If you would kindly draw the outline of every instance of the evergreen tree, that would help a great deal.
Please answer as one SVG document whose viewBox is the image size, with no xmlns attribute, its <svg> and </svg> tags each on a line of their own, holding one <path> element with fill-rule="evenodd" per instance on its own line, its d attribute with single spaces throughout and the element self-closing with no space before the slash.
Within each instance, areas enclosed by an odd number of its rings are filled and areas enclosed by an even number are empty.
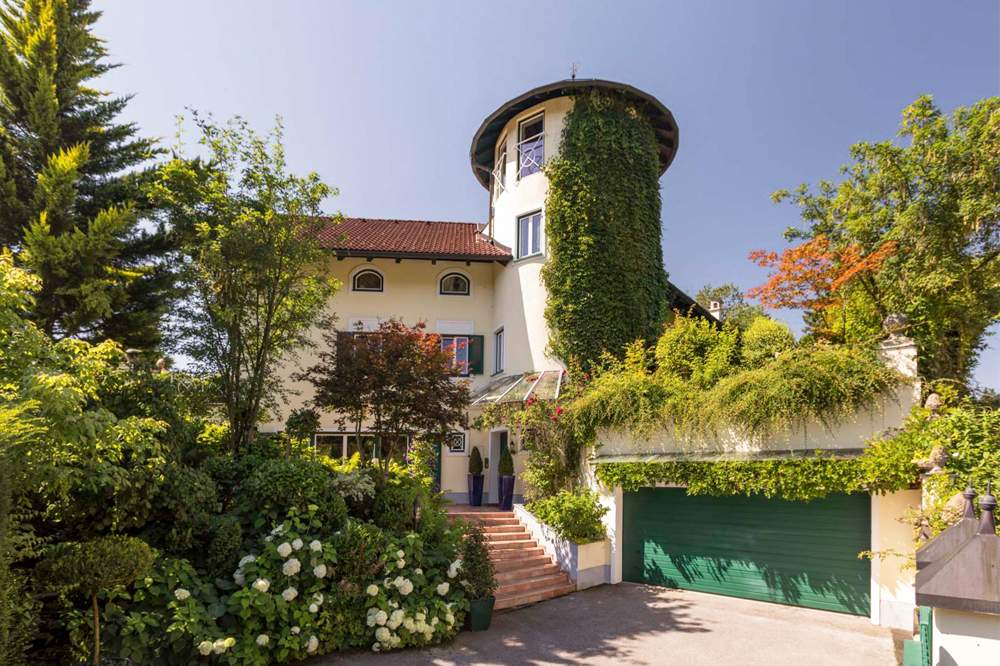
<svg viewBox="0 0 1000 666">
<path fill-rule="evenodd" d="M 19 261 L 32 269 L 43 281 L 33 316 L 49 335 L 117 339 L 127 345 L 148 348 L 159 344 L 159 324 L 171 294 L 173 279 L 167 260 L 171 243 L 164 227 L 154 222 L 141 188 L 151 172 L 142 165 L 158 152 L 153 141 L 138 136 L 136 125 L 115 120 L 131 98 L 113 96 L 92 86 L 92 81 L 111 69 L 104 44 L 91 30 L 101 13 L 89 10 L 90 0 L 17 0 L 0 7 L 0 241 L 16 250 Z"/>
</svg>

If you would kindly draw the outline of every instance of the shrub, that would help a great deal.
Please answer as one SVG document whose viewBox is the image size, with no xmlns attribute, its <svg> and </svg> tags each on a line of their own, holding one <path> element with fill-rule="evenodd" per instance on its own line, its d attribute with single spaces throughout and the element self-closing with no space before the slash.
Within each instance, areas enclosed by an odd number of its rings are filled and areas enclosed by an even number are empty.
<svg viewBox="0 0 1000 666">
<path fill-rule="evenodd" d="M 494 565 L 490 557 L 485 533 L 479 524 L 469 524 L 465 530 L 465 536 L 462 548 L 462 556 L 460 568 L 463 578 L 466 582 L 465 587 L 470 599 L 484 599 L 493 595 L 497 587 Z"/>
<path fill-rule="evenodd" d="M 743 366 L 749 368 L 760 367 L 781 353 L 794 347 L 795 343 L 794 336 L 788 326 L 781 322 L 765 317 L 757 317 L 751 323 L 748 328 L 743 334 L 741 348 L 741 357 Z"/>
<path fill-rule="evenodd" d="M 131 584 L 137 579 L 145 576 L 155 558 L 153 552 L 146 543 L 137 538 L 117 535 L 97 538 L 86 542 L 63 542 L 50 548 L 36 569 L 36 577 L 55 589 L 78 590 L 90 598 L 94 612 L 93 623 L 93 663 L 100 664 L 100 632 L 98 594 Z"/>
<path fill-rule="evenodd" d="M 151 542 L 169 552 L 174 553 L 186 552 L 195 546 L 197 537 L 207 532 L 213 516 L 220 509 L 214 480 L 206 472 L 182 465 L 172 465 L 165 470 L 164 480 L 157 493 L 155 503 L 158 509 L 158 519 L 149 531 Z"/>
<path fill-rule="evenodd" d="M 733 371 L 738 357 L 739 330 L 733 325 L 723 325 L 722 330 L 713 322 L 700 318 L 678 316 L 667 326 L 656 344 L 655 359 L 660 373 L 681 379 L 698 388 L 706 388 L 712 386 L 720 379 Z"/>
<path fill-rule="evenodd" d="M 503 449 L 501 453 L 498 468 L 499 476 L 514 476 L 514 465 L 512 456 L 509 449 Z"/>
<path fill-rule="evenodd" d="M 26 654 L 36 634 L 39 623 L 39 605 L 27 585 L 27 578 L 23 573 L 10 569 L 5 561 L 0 558 L 0 665 L 26 664 Z"/>
<path fill-rule="evenodd" d="M 239 556 L 243 543 L 243 532 L 240 519 L 234 513 L 213 517 L 209 535 L 208 546 L 203 556 L 199 558 L 205 570 L 212 576 L 226 578 L 232 570 Z"/>
<path fill-rule="evenodd" d="M 331 481 L 331 473 L 320 462 L 293 458 L 264 460 L 238 488 L 238 507 L 247 523 L 255 530 L 281 522 L 293 507 L 303 513 L 311 505 L 317 506 L 317 514 L 324 527 L 331 533 L 343 525 L 347 517 L 347 507 L 345 501 L 336 491 Z"/>
<path fill-rule="evenodd" d="M 606 531 L 601 519 L 609 510 L 600 503 L 597 495 L 594 491 L 582 490 L 572 491 L 564 490 L 554 496 L 533 501 L 527 508 L 541 521 L 553 528 L 561 538 L 580 544 L 606 539 Z"/>
<path fill-rule="evenodd" d="M 414 527 L 414 512 L 417 501 L 426 499 L 427 495 L 426 490 L 419 481 L 411 477 L 398 467 L 393 466 L 387 475 L 378 474 L 376 490 L 372 510 L 372 521 L 380 527 L 396 532 L 406 531 Z"/>
<path fill-rule="evenodd" d="M 472 449 L 469 460 L 468 473 L 472 475 L 481 475 L 483 472 L 483 461 L 480 453 L 478 447 L 473 446 Z"/>
</svg>

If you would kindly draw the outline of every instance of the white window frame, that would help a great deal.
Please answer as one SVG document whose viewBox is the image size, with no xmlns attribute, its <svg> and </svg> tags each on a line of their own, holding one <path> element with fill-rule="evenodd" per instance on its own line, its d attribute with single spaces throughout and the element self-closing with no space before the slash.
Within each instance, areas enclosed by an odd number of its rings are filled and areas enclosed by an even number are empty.
<svg viewBox="0 0 1000 666">
<path fill-rule="evenodd" d="M 506 190 L 506 167 L 507 155 L 506 136 L 505 134 L 498 144 L 500 146 L 496 155 L 494 168 L 492 173 L 494 182 L 494 198 L 499 197 L 500 194 Z"/>
<path fill-rule="evenodd" d="M 446 455 L 453 456 L 468 456 L 468 433 L 465 431 L 452 431 L 448 433 L 448 437 L 452 437 L 456 439 L 460 436 L 462 439 L 461 450 L 456 450 L 452 448 L 452 443 L 446 440 L 443 444 L 443 449 Z"/>
<path fill-rule="evenodd" d="M 444 296 L 471 296 L 472 285 L 471 280 L 468 275 L 457 271 L 449 271 L 439 278 L 438 283 L 438 294 Z M 452 291 L 445 291 L 444 286 L 444 280 L 453 276 L 458 276 L 465 280 L 466 285 L 466 289 L 464 292 Z"/>
<path fill-rule="evenodd" d="M 517 180 L 542 172 L 541 171 L 545 161 L 545 127 L 544 112 L 538 112 L 518 122 L 517 142 L 516 146 L 517 154 Z M 539 162 L 532 157 L 526 158 L 522 150 L 529 143 L 534 144 L 541 143 L 541 157 Z M 542 130 L 537 134 L 527 138 L 523 138 L 523 127 L 541 118 Z M 523 172 L 532 165 L 536 166 L 535 170 L 528 173 Z"/>
<path fill-rule="evenodd" d="M 365 293 L 384 293 L 385 287 L 385 278 L 383 273 L 375 268 L 368 267 L 364 267 L 355 271 L 351 277 L 351 288 L 352 292 Z M 380 289 L 366 289 L 357 287 L 357 278 L 366 273 L 374 273 L 380 278 Z"/>
<path fill-rule="evenodd" d="M 544 244 L 544 222 L 543 215 L 541 210 L 537 210 L 518 216 L 516 220 L 516 246 L 517 258 L 519 259 L 542 255 Z M 521 244 L 522 237 L 521 224 L 524 219 L 529 219 L 528 227 L 529 239 L 528 253 L 521 253 Z M 531 218 L 538 216 L 538 247 L 532 251 L 531 242 Z"/>
<path fill-rule="evenodd" d="M 501 374 L 504 370 L 504 356 L 505 352 L 504 345 L 505 334 L 504 327 L 501 326 L 494 331 L 494 336 L 493 340 L 494 346 L 494 375 Z"/>
<path fill-rule="evenodd" d="M 469 357 L 471 336 L 460 334 L 445 334 L 441 334 L 441 350 L 447 350 L 453 343 L 455 347 L 452 354 L 452 368 L 457 371 L 456 374 L 462 377 L 469 377 L 471 374 L 471 365 Z M 458 340 L 465 340 L 465 362 L 464 369 L 459 366 L 461 362 L 458 358 Z M 447 339 L 454 341 L 450 344 L 446 344 Z"/>
</svg>

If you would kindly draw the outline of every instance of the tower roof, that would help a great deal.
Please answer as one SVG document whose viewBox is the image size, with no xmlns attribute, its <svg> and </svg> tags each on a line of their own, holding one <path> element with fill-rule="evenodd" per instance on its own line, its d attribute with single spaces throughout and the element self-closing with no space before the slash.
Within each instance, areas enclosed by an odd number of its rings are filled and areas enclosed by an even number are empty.
<svg viewBox="0 0 1000 666">
<path fill-rule="evenodd" d="M 474 135 L 470 152 L 471 166 L 478 181 L 488 189 L 490 185 L 490 175 L 494 167 L 495 147 L 501 131 L 513 117 L 525 110 L 547 100 L 597 89 L 619 92 L 632 101 L 645 112 L 658 138 L 661 175 L 670 166 L 678 146 L 679 130 L 670 110 L 653 96 L 627 84 L 598 79 L 566 79 L 535 88 L 512 99 L 502 105 L 485 119 Z"/>
</svg>

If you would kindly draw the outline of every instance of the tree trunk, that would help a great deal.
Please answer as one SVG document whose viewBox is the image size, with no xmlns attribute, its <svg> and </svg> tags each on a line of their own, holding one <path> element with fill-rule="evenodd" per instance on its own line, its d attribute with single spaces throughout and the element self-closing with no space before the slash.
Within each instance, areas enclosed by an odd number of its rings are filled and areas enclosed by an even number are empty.
<svg viewBox="0 0 1000 666">
<path fill-rule="evenodd" d="M 100 645 L 100 634 L 99 611 L 97 595 L 96 592 L 92 594 L 93 619 L 94 629 L 94 654 L 93 663 L 95 666 L 99 666 L 101 662 Z"/>
</svg>

